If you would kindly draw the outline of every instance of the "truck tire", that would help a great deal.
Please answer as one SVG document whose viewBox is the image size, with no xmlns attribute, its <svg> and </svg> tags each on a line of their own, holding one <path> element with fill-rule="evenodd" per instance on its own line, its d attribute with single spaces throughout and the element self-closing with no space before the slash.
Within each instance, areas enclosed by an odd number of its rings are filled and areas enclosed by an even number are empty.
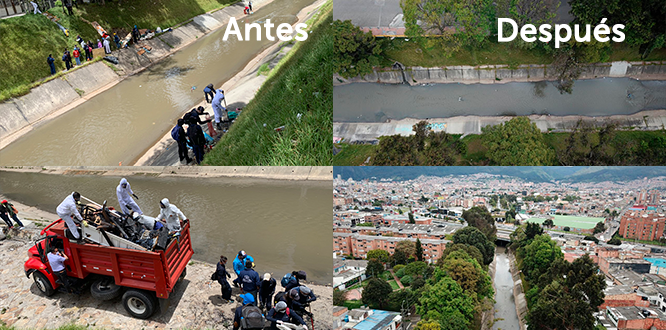
<svg viewBox="0 0 666 330">
<path fill-rule="evenodd" d="M 93 298 L 104 301 L 107 300 L 111 300 L 116 298 L 121 295 L 122 287 L 115 284 L 113 279 L 109 278 L 100 278 L 93 282 L 90 288 L 90 291 Z"/>
<path fill-rule="evenodd" d="M 46 296 L 51 296 L 56 292 L 47 277 L 39 271 L 35 271 L 34 273 L 33 271 L 33 279 L 36 285 L 40 292 Z"/>
<path fill-rule="evenodd" d="M 157 307 L 157 303 L 156 298 L 152 297 L 152 295 L 144 291 L 130 289 L 124 293 L 122 300 L 123 306 L 130 315 L 137 318 L 142 319 L 147 319 L 153 314 Z"/>
</svg>

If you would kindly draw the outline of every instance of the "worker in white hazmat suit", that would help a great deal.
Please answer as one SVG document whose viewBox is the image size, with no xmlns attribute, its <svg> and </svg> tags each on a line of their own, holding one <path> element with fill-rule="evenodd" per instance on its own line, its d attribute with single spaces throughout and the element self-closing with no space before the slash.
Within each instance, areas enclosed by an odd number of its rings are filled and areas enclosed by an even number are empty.
<svg viewBox="0 0 666 330">
<path fill-rule="evenodd" d="M 221 121 L 223 117 L 223 113 L 227 110 L 226 109 L 223 105 L 222 107 L 222 103 L 224 100 L 224 91 L 221 89 L 217 89 L 212 101 L 212 106 L 214 111 L 216 127 L 219 131 L 221 128 Z"/>
<path fill-rule="evenodd" d="M 64 220 L 67 226 L 73 237 L 77 239 L 77 240 L 81 238 L 77 227 L 72 217 L 75 216 L 79 221 L 83 220 L 77 208 L 77 204 L 80 199 L 80 195 L 78 192 L 74 192 L 66 197 L 56 209 L 56 212 L 60 218 Z"/>
<path fill-rule="evenodd" d="M 132 211 L 137 212 L 140 214 L 144 214 L 131 196 L 134 196 L 137 200 L 138 198 L 133 192 L 130 185 L 126 179 L 122 178 L 119 184 L 116 189 L 117 197 L 121 210 L 125 214 L 130 215 Z M 131 207 L 131 211 L 129 210 Z"/>
<path fill-rule="evenodd" d="M 169 203 L 169 199 L 165 198 L 160 202 L 161 211 L 160 214 L 157 218 L 157 220 L 166 220 L 166 226 L 168 231 L 180 231 L 181 229 L 180 220 L 186 220 L 185 215 L 174 205 Z"/>
<path fill-rule="evenodd" d="M 133 220 L 137 221 L 138 222 L 143 225 L 146 229 L 151 231 L 154 230 L 158 230 L 162 228 L 163 224 L 155 218 L 148 216 L 139 214 L 138 212 L 133 212 L 132 215 Z"/>
</svg>

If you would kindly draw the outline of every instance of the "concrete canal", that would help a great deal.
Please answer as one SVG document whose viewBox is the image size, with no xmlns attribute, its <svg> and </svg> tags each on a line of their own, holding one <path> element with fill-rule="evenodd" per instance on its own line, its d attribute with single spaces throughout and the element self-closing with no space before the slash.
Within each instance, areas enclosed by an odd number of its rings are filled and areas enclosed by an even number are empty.
<svg viewBox="0 0 666 330">
<path fill-rule="evenodd" d="M 268 41 L 264 36 L 261 40 L 239 41 L 233 36 L 226 41 L 221 40 L 227 28 L 223 27 L 188 46 L 142 72 L 123 81 L 79 106 L 23 136 L 3 149 L 0 165 L 107 165 L 130 164 L 165 134 L 183 113 L 202 100 L 204 87 L 211 82 L 219 86 L 238 72 L 257 54 L 275 42 Z M 295 23 L 298 12 L 315 0 L 275 0 L 238 22 L 242 35 L 246 23 L 263 23 L 268 19 L 277 26 L 281 23 Z M 230 105 L 235 100 L 226 100 Z"/>
<path fill-rule="evenodd" d="M 497 330 L 504 329 L 520 329 L 520 326 L 516 310 L 516 306 L 513 293 L 513 280 L 510 271 L 509 259 L 505 247 L 497 247 L 495 257 L 496 266 L 494 279 L 495 297 L 496 304 L 494 305 L 495 313 L 494 317 L 497 321 L 493 324 L 493 329 Z"/>
<path fill-rule="evenodd" d="M 334 122 L 383 122 L 408 118 L 426 119 L 431 118 L 445 118 L 470 115 L 487 116 L 545 114 L 556 116 L 572 115 L 598 116 L 632 114 L 642 110 L 666 109 L 666 81 L 640 81 L 627 78 L 607 78 L 576 81 L 572 94 L 560 94 L 552 82 L 514 82 L 502 84 L 429 84 L 421 86 L 397 85 L 370 83 L 354 83 L 334 87 Z"/>
</svg>

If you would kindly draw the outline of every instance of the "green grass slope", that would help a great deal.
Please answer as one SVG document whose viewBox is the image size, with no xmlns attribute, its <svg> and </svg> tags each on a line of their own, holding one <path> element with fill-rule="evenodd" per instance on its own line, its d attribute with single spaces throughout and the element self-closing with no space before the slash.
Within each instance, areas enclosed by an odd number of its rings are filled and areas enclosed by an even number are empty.
<svg viewBox="0 0 666 330">
<path fill-rule="evenodd" d="M 330 1 L 324 7 L 307 40 L 297 44 L 290 58 L 279 67 L 263 85 L 253 100 L 244 108 L 243 112 L 218 144 L 204 159 L 205 165 L 217 165 L 324 166 L 332 165 L 332 83 L 334 51 L 330 28 L 332 20 L 332 5 Z M 284 130 L 277 132 L 273 128 L 285 126 Z M 300 120 L 296 117 L 302 113 Z"/>
</svg>

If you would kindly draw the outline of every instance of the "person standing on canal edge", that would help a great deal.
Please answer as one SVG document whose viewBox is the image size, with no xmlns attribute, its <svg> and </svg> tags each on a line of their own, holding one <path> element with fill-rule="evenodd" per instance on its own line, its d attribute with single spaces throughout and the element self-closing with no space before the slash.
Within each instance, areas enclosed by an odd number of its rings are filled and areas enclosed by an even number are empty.
<svg viewBox="0 0 666 330">
<path fill-rule="evenodd" d="M 272 298 L 276 288 L 276 280 L 272 278 L 270 273 L 265 273 L 259 289 L 259 295 L 260 309 L 265 307 L 267 311 L 271 310 L 272 306 Z"/>
<path fill-rule="evenodd" d="M 207 103 L 211 103 L 215 95 L 215 92 L 213 84 L 211 83 L 204 88 L 204 92 L 206 100 Z M 210 97 L 210 102 L 209 99 L 209 95 Z"/>
<path fill-rule="evenodd" d="M 243 250 L 241 250 L 233 261 L 233 266 L 234 270 L 237 275 L 237 277 L 240 276 L 240 272 L 244 270 L 246 261 L 247 260 L 254 262 L 254 259 Z"/>
<path fill-rule="evenodd" d="M 0 217 L 5 221 L 9 228 L 9 229 L 13 229 L 13 224 L 10 219 L 12 219 L 19 225 L 19 229 L 22 230 L 24 226 L 17 216 L 18 211 L 14 208 L 13 204 L 9 203 L 7 200 L 3 200 L 0 204 Z"/>
<path fill-rule="evenodd" d="M 47 63 L 48 63 L 50 68 L 51 74 L 55 74 L 56 72 L 55 66 L 54 63 L 54 59 L 50 53 L 47 59 Z"/>
<path fill-rule="evenodd" d="M 203 160 L 203 156 L 204 154 L 203 149 L 206 142 L 205 137 L 201 128 L 197 123 L 196 119 L 190 118 L 187 134 L 189 138 L 190 142 L 192 146 L 195 158 L 197 164 L 200 164 Z"/>
<path fill-rule="evenodd" d="M 176 139 L 178 146 L 178 151 L 179 157 L 181 164 L 185 160 L 185 164 L 189 164 L 192 160 L 189 156 L 187 145 L 187 136 L 183 127 L 183 124 L 186 122 L 182 119 L 178 119 L 177 126 L 177 139 Z"/>
<path fill-rule="evenodd" d="M 229 303 L 234 303 L 231 299 L 231 295 L 232 291 L 231 286 L 226 279 L 231 277 L 225 266 L 228 259 L 224 255 L 220 255 L 220 260 L 217 265 L 216 271 L 212 279 L 217 281 L 221 286 L 222 299 L 226 300 Z"/>
<path fill-rule="evenodd" d="M 80 56 L 80 52 L 77 46 L 75 46 L 72 53 L 75 59 L 76 64 L 77 66 L 81 65 Z"/>
<path fill-rule="evenodd" d="M 245 263 L 245 269 L 239 273 L 239 277 L 233 281 L 234 283 L 240 285 L 242 292 L 251 294 L 255 302 L 257 299 L 257 293 L 259 289 L 261 284 L 261 280 L 257 272 L 252 269 L 254 263 L 248 260 Z"/>
<path fill-rule="evenodd" d="M 132 211 L 138 212 L 139 214 L 143 214 L 143 213 L 138 205 L 131 196 L 133 196 L 137 199 L 140 199 L 133 192 L 130 185 L 126 179 L 122 178 L 119 184 L 116 189 L 117 197 L 122 213 L 129 215 L 131 215 Z"/>
</svg>

